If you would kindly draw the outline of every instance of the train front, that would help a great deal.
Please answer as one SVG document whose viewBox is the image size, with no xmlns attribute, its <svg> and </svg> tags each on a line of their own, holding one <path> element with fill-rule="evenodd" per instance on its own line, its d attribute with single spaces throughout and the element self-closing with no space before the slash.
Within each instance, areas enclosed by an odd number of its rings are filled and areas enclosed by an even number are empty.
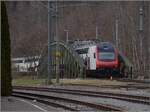
<svg viewBox="0 0 150 112">
<path fill-rule="evenodd" d="M 99 70 L 99 72 L 108 76 L 112 75 L 117 71 L 118 65 L 118 53 L 117 51 L 111 43 L 105 42 L 103 43 L 102 43 L 98 45 L 97 44 L 97 49 L 96 56 L 97 54 L 96 58 L 97 56 L 96 61 L 96 68 L 98 72 Z"/>
</svg>

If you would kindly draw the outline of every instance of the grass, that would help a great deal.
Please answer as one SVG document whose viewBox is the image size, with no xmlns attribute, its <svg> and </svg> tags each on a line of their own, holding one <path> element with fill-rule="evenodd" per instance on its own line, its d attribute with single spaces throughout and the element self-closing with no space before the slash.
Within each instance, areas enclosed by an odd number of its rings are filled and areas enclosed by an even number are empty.
<svg viewBox="0 0 150 112">
<path fill-rule="evenodd" d="M 115 80 L 111 80 L 101 79 L 69 79 L 71 80 L 67 79 L 61 79 L 60 82 L 61 83 L 65 85 L 66 84 L 74 84 L 89 85 L 97 86 L 106 85 L 121 85 L 125 83 L 123 82 L 119 82 Z"/>
<path fill-rule="evenodd" d="M 122 85 L 126 83 L 122 82 L 121 82 L 114 80 L 98 79 L 60 79 L 60 84 L 64 84 L 62 85 L 69 84 L 74 84 L 89 85 L 97 86 L 108 85 Z M 34 79 L 31 77 L 24 77 L 26 76 L 18 78 L 17 79 L 13 79 L 12 84 L 12 85 L 17 86 L 46 86 L 46 80 L 44 79 L 38 79 L 34 78 Z M 52 79 L 52 83 L 55 84 L 56 82 L 56 80 L 54 79 Z"/>
<path fill-rule="evenodd" d="M 37 86 L 44 85 L 46 81 L 44 80 L 46 79 L 34 79 L 30 77 L 20 77 L 22 78 L 13 79 L 12 84 L 12 85 L 17 86 Z"/>
</svg>

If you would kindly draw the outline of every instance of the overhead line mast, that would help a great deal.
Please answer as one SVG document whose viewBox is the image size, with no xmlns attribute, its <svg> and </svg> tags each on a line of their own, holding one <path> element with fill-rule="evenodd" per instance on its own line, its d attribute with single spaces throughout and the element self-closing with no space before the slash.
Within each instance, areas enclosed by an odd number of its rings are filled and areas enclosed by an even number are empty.
<svg viewBox="0 0 150 112">
<path fill-rule="evenodd" d="M 50 52 L 51 48 L 50 50 L 50 45 L 52 41 L 52 12 L 51 14 L 52 11 L 51 10 L 52 4 L 49 0 L 48 3 L 48 61 L 47 66 L 48 64 L 47 68 L 48 66 L 47 70 L 48 68 L 47 72 L 48 70 L 47 84 L 51 84 L 52 83 L 51 78 L 51 70 L 50 65 L 51 67 L 50 63 L 50 59 L 51 61 L 50 56 L 51 56 Z"/>
</svg>

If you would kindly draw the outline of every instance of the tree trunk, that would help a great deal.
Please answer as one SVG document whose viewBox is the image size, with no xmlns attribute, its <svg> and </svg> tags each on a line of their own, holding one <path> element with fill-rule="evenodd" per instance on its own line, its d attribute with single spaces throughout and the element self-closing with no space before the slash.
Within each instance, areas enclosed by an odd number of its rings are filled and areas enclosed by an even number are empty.
<svg viewBox="0 0 150 112">
<path fill-rule="evenodd" d="M 2 45 L 1 48 L 2 52 L 1 50 L 1 66 L 2 64 L 1 68 L 2 72 L 1 70 L 1 95 L 3 96 L 7 96 L 11 95 L 12 88 L 11 85 L 11 65 L 10 50 L 10 41 L 9 28 L 7 15 L 6 6 L 4 2 L 1 2 L 1 42 L 2 40 L 1 45 Z"/>
</svg>

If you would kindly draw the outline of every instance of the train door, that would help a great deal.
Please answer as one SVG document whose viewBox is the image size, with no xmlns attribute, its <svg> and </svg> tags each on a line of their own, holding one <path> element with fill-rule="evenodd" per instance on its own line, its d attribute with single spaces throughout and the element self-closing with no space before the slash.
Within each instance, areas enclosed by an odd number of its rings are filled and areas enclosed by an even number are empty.
<svg viewBox="0 0 150 112">
<path fill-rule="evenodd" d="M 90 59 L 89 61 L 90 61 L 89 67 L 90 65 L 90 70 L 96 70 L 96 46 L 93 46 L 89 48 L 89 52 L 88 55 Z"/>
</svg>

